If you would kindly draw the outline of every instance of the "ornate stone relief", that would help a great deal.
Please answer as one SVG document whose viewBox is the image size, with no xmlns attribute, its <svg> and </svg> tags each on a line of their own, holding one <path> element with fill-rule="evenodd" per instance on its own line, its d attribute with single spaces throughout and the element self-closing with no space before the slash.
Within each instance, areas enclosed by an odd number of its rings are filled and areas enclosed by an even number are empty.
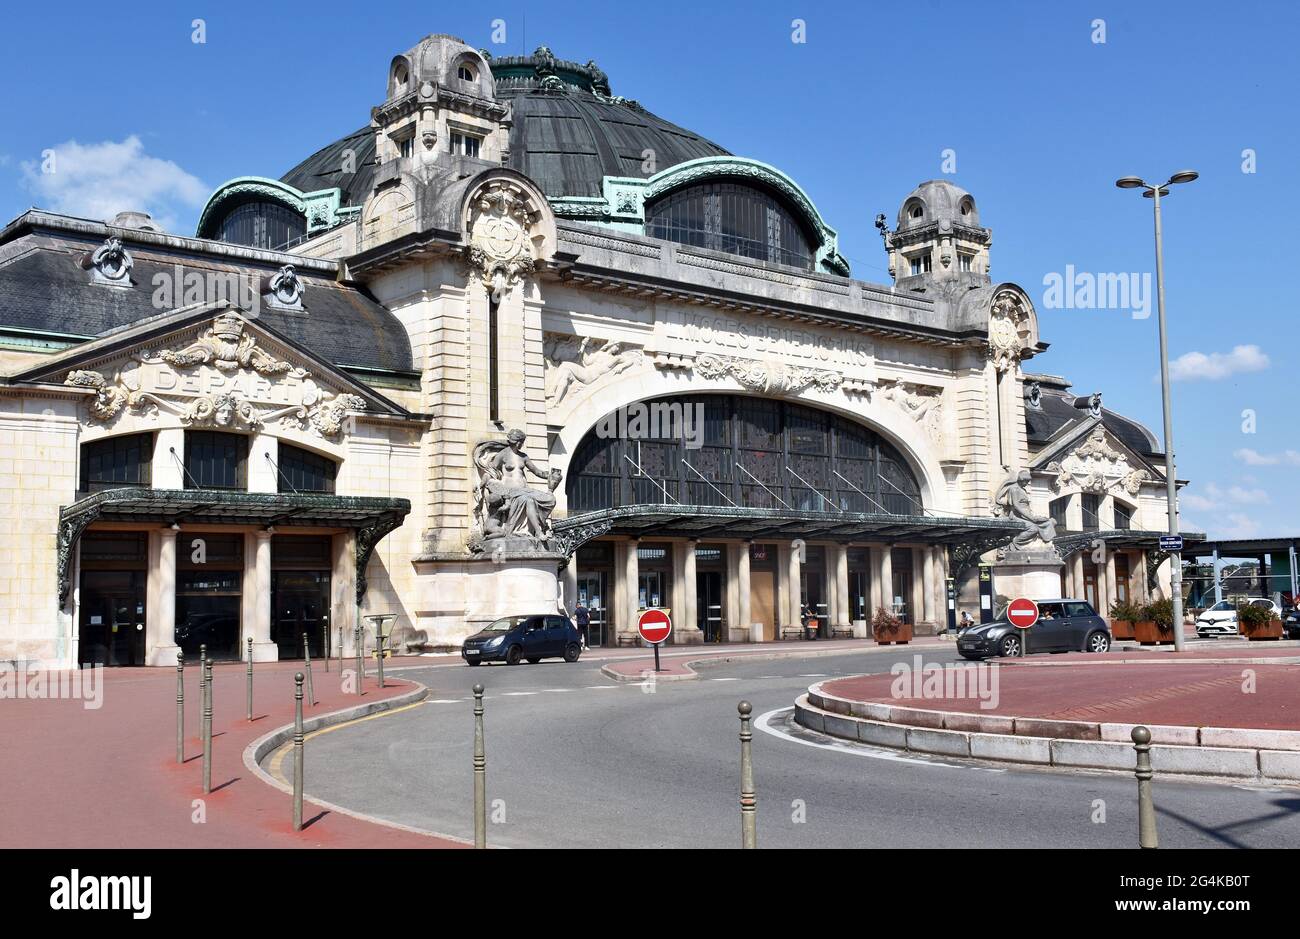
<svg viewBox="0 0 1300 939">
<path fill-rule="evenodd" d="M 1143 482 L 1151 477 L 1146 470 L 1132 467 L 1123 453 L 1111 446 L 1102 427 L 1098 426 L 1083 443 L 1077 446 L 1064 459 L 1047 464 L 1046 470 L 1056 475 L 1052 482 L 1053 489 L 1059 492 L 1073 485 L 1086 492 L 1103 494 L 1112 488 L 1122 489 L 1132 496 L 1137 495 Z"/>
<path fill-rule="evenodd" d="M 268 296 L 272 306 L 292 310 L 302 310 L 302 302 L 303 286 L 293 265 L 287 264 L 279 269 L 277 273 L 267 280 L 264 293 Z"/>
<path fill-rule="evenodd" d="M 226 372 L 248 367 L 262 375 L 286 375 L 296 378 L 306 377 L 309 373 L 304 369 L 295 367 L 289 362 L 276 359 L 258 346 L 254 335 L 245 332 L 243 319 L 231 312 L 216 317 L 212 326 L 195 342 L 180 350 L 163 350 L 152 356 L 146 354 L 139 360 L 149 364 L 160 362 L 182 368 L 203 364 L 212 364 Z"/>
<path fill-rule="evenodd" d="M 640 365 L 644 358 L 642 349 L 628 346 L 622 342 L 597 340 L 592 337 L 556 337 L 547 341 L 543 356 L 546 364 L 545 392 L 548 405 L 558 405 L 574 385 L 591 385 L 606 374 L 616 375 Z"/>
<path fill-rule="evenodd" d="M 112 235 L 94 251 L 84 256 L 81 263 L 83 267 L 92 270 L 95 282 L 114 286 L 131 286 L 131 271 L 133 267 L 133 259 L 118 237 Z"/>
<path fill-rule="evenodd" d="M 762 361 L 708 353 L 697 355 L 694 362 L 694 372 L 704 379 L 730 377 L 749 390 L 770 394 L 796 394 L 810 387 L 832 392 L 843 384 L 844 378 L 839 371 L 820 370 L 774 361 Z"/>
<path fill-rule="evenodd" d="M 995 297 L 992 304 L 989 328 L 989 355 L 998 371 L 1002 372 L 1017 366 L 1023 351 L 1028 347 L 1029 331 L 1028 325 L 1029 315 L 1017 295 L 1009 291 L 1004 291 Z"/>
<path fill-rule="evenodd" d="M 94 389 L 95 395 L 87 407 L 92 421 L 111 423 L 126 407 L 139 414 L 162 411 L 175 415 L 184 426 L 241 427 L 253 431 L 273 422 L 328 438 L 338 434 L 348 411 L 366 409 L 366 399 L 354 394 L 331 395 L 311 380 L 309 371 L 277 358 L 257 346 L 255 337 L 245 332 L 242 319 L 232 314 L 222 314 L 197 341 L 181 349 L 139 355 L 133 365 L 116 374 L 111 381 L 97 370 L 72 370 L 64 381 L 67 386 Z M 291 388 L 276 390 L 263 378 L 254 376 L 274 376 L 291 381 Z M 181 376 L 176 372 L 204 372 L 208 374 Z"/>
<path fill-rule="evenodd" d="M 934 442 L 940 442 L 942 435 L 940 423 L 941 417 L 942 389 L 908 382 L 891 382 L 881 385 L 879 392 L 880 397 L 893 403 L 920 426 Z"/>
<path fill-rule="evenodd" d="M 523 187 L 504 181 L 493 181 L 471 201 L 471 212 L 468 227 L 470 241 L 468 256 L 471 267 L 476 271 L 495 302 L 499 302 L 505 293 L 534 271 L 536 264 L 534 251 L 543 237 L 537 224 L 541 216 L 541 210 L 531 204 L 531 197 Z"/>
</svg>

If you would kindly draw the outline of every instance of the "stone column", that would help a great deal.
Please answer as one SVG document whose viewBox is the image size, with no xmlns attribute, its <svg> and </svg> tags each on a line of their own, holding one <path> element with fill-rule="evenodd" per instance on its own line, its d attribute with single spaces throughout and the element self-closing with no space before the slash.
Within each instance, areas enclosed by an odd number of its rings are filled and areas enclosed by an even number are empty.
<svg viewBox="0 0 1300 939">
<path fill-rule="evenodd" d="M 852 619 L 849 592 L 848 561 L 848 549 L 846 545 L 840 544 L 835 547 L 835 570 L 834 574 L 835 618 L 833 625 L 840 626 L 850 626 Z"/>
<path fill-rule="evenodd" d="M 893 608 L 892 545 L 883 545 L 880 550 L 878 574 L 879 572 L 881 606 L 892 612 Z"/>
<path fill-rule="evenodd" d="M 792 546 L 789 551 L 788 570 L 789 592 L 787 598 L 787 607 L 788 623 L 791 627 L 800 625 L 801 601 L 801 564 L 798 551 Z"/>
<path fill-rule="evenodd" d="M 746 542 L 739 546 L 739 550 L 737 558 L 737 574 L 738 622 L 735 624 L 750 641 L 761 641 L 761 636 L 750 635 L 751 617 L 750 556 L 751 543 Z"/>
<path fill-rule="evenodd" d="M 703 632 L 699 629 L 698 612 L 696 552 L 698 542 L 693 539 L 679 546 L 683 550 L 681 567 L 682 573 L 681 596 L 683 602 L 679 619 L 675 610 L 673 629 L 675 634 L 674 643 L 697 643 L 703 641 Z"/>
<path fill-rule="evenodd" d="M 568 561 L 562 575 L 562 601 L 565 613 L 569 616 L 573 616 L 573 611 L 577 604 L 577 593 L 578 575 L 577 554 L 576 550 Z"/>
<path fill-rule="evenodd" d="M 637 628 L 639 605 L 638 583 L 639 577 L 638 540 L 630 539 L 627 544 L 624 571 L 626 607 L 626 622 L 621 625 L 620 632 L 630 635 L 635 635 Z"/>
<path fill-rule="evenodd" d="M 922 555 L 922 576 L 923 586 L 922 609 L 922 618 L 925 623 L 937 624 L 935 604 L 936 590 L 936 562 L 933 547 L 925 547 L 921 549 Z"/>
<path fill-rule="evenodd" d="M 1077 599 L 1086 599 L 1085 594 L 1084 561 L 1084 551 L 1080 550 L 1075 552 L 1070 561 L 1075 590 Z"/>
<path fill-rule="evenodd" d="M 165 528 L 151 534 L 151 548 L 154 541 L 157 545 L 156 564 L 150 579 L 157 585 L 146 611 L 146 662 L 150 665 L 166 666 L 175 664 L 175 657 L 179 648 L 175 640 L 175 630 L 177 551 L 177 529 Z M 151 549 L 150 556 L 155 556 Z"/>
<path fill-rule="evenodd" d="M 253 618 L 252 622 L 253 654 L 254 661 L 278 661 L 278 647 L 271 640 L 272 539 L 274 532 L 270 530 L 261 530 L 254 533 L 255 543 L 255 588 Z M 241 657 L 246 652 L 241 648 Z"/>
<path fill-rule="evenodd" d="M 883 591 L 880 575 L 882 568 L 881 554 L 884 549 L 878 545 L 870 545 L 868 549 L 868 566 L 870 575 L 868 607 L 864 614 L 869 629 L 876 610 L 885 604 L 885 591 Z"/>
<path fill-rule="evenodd" d="M 1114 553 L 1108 549 L 1106 553 L 1104 575 L 1105 588 L 1106 599 L 1102 610 L 1098 611 L 1102 617 L 1110 617 L 1110 607 L 1117 597 L 1116 582 L 1116 569 Z"/>
</svg>

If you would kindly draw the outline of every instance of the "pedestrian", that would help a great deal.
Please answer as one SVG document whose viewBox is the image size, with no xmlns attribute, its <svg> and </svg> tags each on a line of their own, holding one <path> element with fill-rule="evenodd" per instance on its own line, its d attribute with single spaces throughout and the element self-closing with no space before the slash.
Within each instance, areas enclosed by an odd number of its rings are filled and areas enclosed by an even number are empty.
<svg viewBox="0 0 1300 939">
<path fill-rule="evenodd" d="M 815 640 L 818 623 L 816 615 L 809 604 L 805 603 L 802 608 L 801 613 L 801 619 L 804 631 L 804 638 L 807 640 Z"/>
<path fill-rule="evenodd" d="M 974 625 L 973 620 L 968 610 L 962 610 L 960 620 L 958 626 L 958 632 L 964 631 Z"/>
<path fill-rule="evenodd" d="M 590 612 L 583 601 L 580 598 L 574 610 L 574 620 L 581 637 L 582 652 L 588 650 L 589 640 Z"/>
</svg>

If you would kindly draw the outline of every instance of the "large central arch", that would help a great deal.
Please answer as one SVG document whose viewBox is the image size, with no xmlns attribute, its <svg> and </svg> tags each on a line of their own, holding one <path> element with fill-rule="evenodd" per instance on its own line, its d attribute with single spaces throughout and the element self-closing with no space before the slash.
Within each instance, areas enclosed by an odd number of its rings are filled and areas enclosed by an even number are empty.
<svg viewBox="0 0 1300 939">
<path fill-rule="evenodd" d="M 859 422 L 804 403 L 742 394 L 687 393 L 659 397 L 609 413 L 585 433 L 569 461 L 566 490 L 570 513 L 666 502 L 694 505 L 732 505 L 749 508 L 921 515 L 922 487 L 901 453 L 884 437 Z"/>
</svg>

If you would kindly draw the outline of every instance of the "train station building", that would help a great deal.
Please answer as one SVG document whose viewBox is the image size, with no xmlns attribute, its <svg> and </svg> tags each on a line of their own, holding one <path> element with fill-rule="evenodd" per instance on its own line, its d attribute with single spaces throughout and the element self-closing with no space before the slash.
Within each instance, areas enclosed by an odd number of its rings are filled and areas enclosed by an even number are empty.
<svg viewBox="0 0 1300 939">
<path fill-rule="evenodd" d="M 990 212 L 950 180 L 929 180 L 900 195 L 896 216 L 878 221 L 891 283 L 857 280 L 839 250 L 837 226 L 863 223 L 838 205 L 817 207 L 790 173 L 664 120 L 614 90 L 597 64 L 560 60 L 548 50 L 496 59 L 451 36 L 434 35 L 375 69 L 376 106 L 358 128 L 278 177 L 255 163 L 211 195 L 193 236 L 164 232 L 138 212 L 102 222 L 31 210 L 0 229 L 0 610 L 0 661 L 172 665 L 177 651 L 267 660 L 353 646 L 353 627 L 375 613 L 395 613 L 398 649 L 446 649 L 497 616 L 588 606 L 597 643 L 629 641 L 641 608 L 669 608 L 676 642 L 781 640 L 811 605 L 827 632 L 865 636 L 875 609 L 891 608 L 923 634 L 945 622 L 951 602 L 974 609 L 982 562 L 1009 592 L 1030 562 L 1062 592 L 1099 606 L 1167 589 L 1163 455 L 1151 432 L 1031 361 L 1047 351 L 1031 296 L 1017 283 L 992 278 Z"/>
</svg>

